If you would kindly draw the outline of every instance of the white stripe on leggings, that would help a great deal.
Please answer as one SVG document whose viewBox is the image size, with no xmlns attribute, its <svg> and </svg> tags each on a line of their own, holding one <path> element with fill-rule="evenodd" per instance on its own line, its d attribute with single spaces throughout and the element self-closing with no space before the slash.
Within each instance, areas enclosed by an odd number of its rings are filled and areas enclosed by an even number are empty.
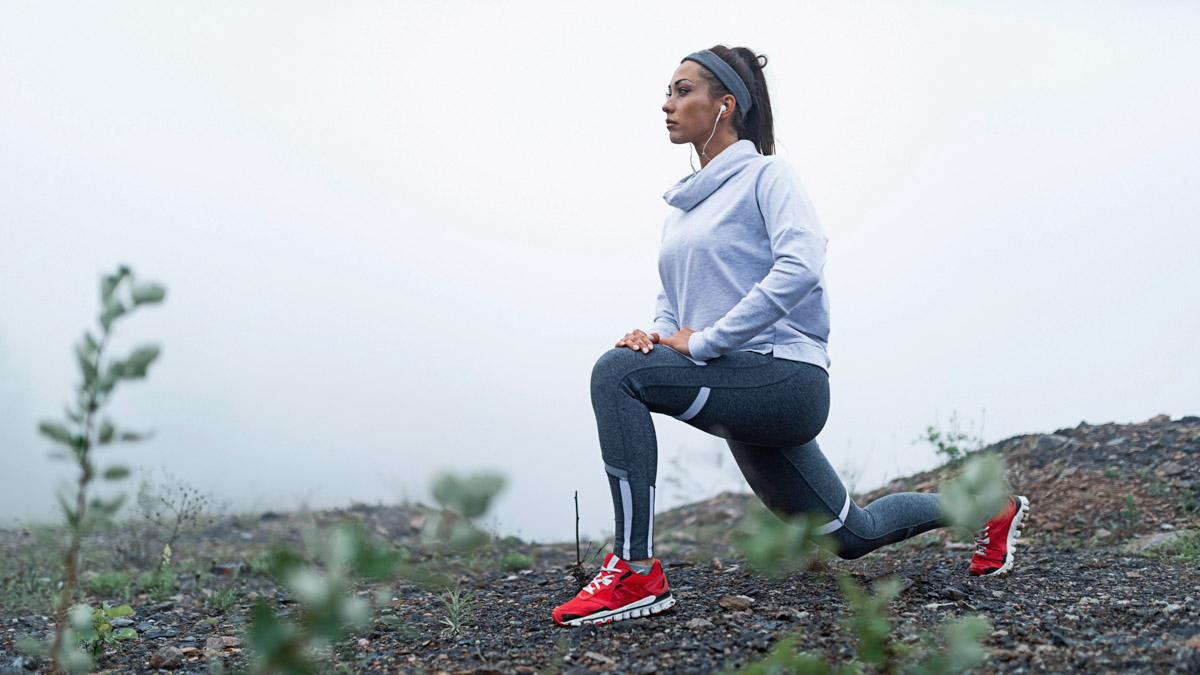
<svg viewBox="0 0 1200 675">
<path fill-rule="evenodd" d="M 652 484 L 649 488 L 650 492 L 649 505 L 649 522 L 647 538 L 647 558 L 653 558 L 653 532 L 654 514 L 655 492 L 655 488 Z"/>
<path fill-rule="evenodd" d="M 848 490 L 847 492 L 845 502 L 839 514 L 836 519 L 816 529 L 818 534 L 827 534 L 835 531 L 839 529 L 843 526 L 848 513 L 851 500 Z"/>
<path fill-rule="evenodd" d="M 622 558 L 629 559 L 631 554 L 632 504 L 632 497 L 629 485 L 628 480 L 620 477 L 619 482 L 621 494 L 623 514 L 623 553 Z"/>
<path fill-rule="evenodd" d="M 686 421 L 698 414 L 705 404 L 710 394 L 710 388 L 706 387 L 701 387 L 696 398 L 687 410 L 676 418 L 682 421 Z"/>
</svg>

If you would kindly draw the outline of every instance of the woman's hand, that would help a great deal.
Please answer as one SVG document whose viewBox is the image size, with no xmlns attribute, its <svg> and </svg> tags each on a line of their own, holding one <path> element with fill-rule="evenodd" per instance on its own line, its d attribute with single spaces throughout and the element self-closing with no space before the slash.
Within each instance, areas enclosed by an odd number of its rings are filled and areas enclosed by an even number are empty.
<svg viewBox="0 0 1200 675">
<path fill-rule="evenodd" d="M 684 326 L 669 337 L 657 341 L 687 356 L 691 356 L 688 346 L 689 338 L 695 331 L 688 327 Z"/>
<path fill-rule="evenodd" d="M 620 347 L 627 346 L 635 351 L 642 351 L 644 354 L 653 349 L 653 345 L 660 341 L 660 337 L 658 333 L 647 334 L 639 329 L 635 329 L 630 333 L 626 334 L 614 347 Z"/>
</svg>

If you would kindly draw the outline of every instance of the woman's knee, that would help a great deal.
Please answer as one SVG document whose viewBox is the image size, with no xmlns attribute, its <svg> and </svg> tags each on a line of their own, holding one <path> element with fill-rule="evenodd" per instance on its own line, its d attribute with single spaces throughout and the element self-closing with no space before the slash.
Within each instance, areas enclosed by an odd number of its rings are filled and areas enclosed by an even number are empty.
<svg viewBox="0 0 1200 675">
<path fill-rule="evenodd" d="M 636 360 L 639 357 L 645 358 L 647 355 L 625 348 L 612 348 L 603 353 L 594 364 L 591 376 L 591 388 L 593 393 L 606 390 L 617 386 L 628 373 L 642 363 Z"/>
<path fill-rule="evenodd" d="M 834 533 L 829 549 L 842 560 L 854 560 L 863 557 L 874 549 L 870 543 L 855 535 L 849 533 L 843 528 Z"/>
</svg>

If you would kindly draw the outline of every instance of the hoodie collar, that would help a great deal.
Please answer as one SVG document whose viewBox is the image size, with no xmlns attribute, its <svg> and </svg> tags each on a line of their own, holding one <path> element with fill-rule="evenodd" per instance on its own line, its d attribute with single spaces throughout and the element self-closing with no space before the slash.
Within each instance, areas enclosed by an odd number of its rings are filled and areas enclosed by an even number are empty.
<svg viewBox="0 0 1200 675">
<path fill-rule="evenodd" d="M 755 158 L 761 157 L 751 141 L 743 139 L 736 142 L 721 152 L 697 173 L 686 176 L 669 189 L 663 196 L 668 204 L 687 212 L 708 197 Z"/>
</svg>

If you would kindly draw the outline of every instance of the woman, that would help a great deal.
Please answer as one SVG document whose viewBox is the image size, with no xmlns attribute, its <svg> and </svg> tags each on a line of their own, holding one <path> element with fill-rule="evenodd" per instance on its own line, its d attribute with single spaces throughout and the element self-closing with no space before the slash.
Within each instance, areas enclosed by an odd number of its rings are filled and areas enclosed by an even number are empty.
<svg viewBox="0 0 1200 675">
<path fill-rule="evenodd" d="M 651 413 L 668 414 L 727 441 L 737 463 L 753 490 L 771 510 L 783 514 L 818 513 L 830 519 L 821 530 L 836 540 L 840 557 L 850 559 L 943 525 L 939 495 L 912 493 L 889 495 L 859 509 L 814 440 L 825 424 L 829 407 L 827 339 L 830 315 L 823 273 L 827 239 L 797 177 L 774 153 L 772 112 L 763 70 L 767 60 L 748 49 L 718 46 L 686 56 L 670 80 L 663 109 L 671 142 L 695 147 L 701 167 L 669 189 L 663 197 L 674 207 L 663 229 L 659 266 L 662 285 L 651 333 L 635 330 L 624 337 L 594 365 L 591 388 L 603 459 L 613 497 L 616 525 L 614 545 L 598 575 L 575 598 L 554 610 L 553 619 L 562 626 L 602 623 L 661 612 L 675 604 L 652 547 L 657 451 Z M 1024 497 L 1011 495 L 1005 508 L 978 531 L 970 575 L 1000 575 L 1011 570 L 1013 542 L 1029 504 Z"/>
</svg>

